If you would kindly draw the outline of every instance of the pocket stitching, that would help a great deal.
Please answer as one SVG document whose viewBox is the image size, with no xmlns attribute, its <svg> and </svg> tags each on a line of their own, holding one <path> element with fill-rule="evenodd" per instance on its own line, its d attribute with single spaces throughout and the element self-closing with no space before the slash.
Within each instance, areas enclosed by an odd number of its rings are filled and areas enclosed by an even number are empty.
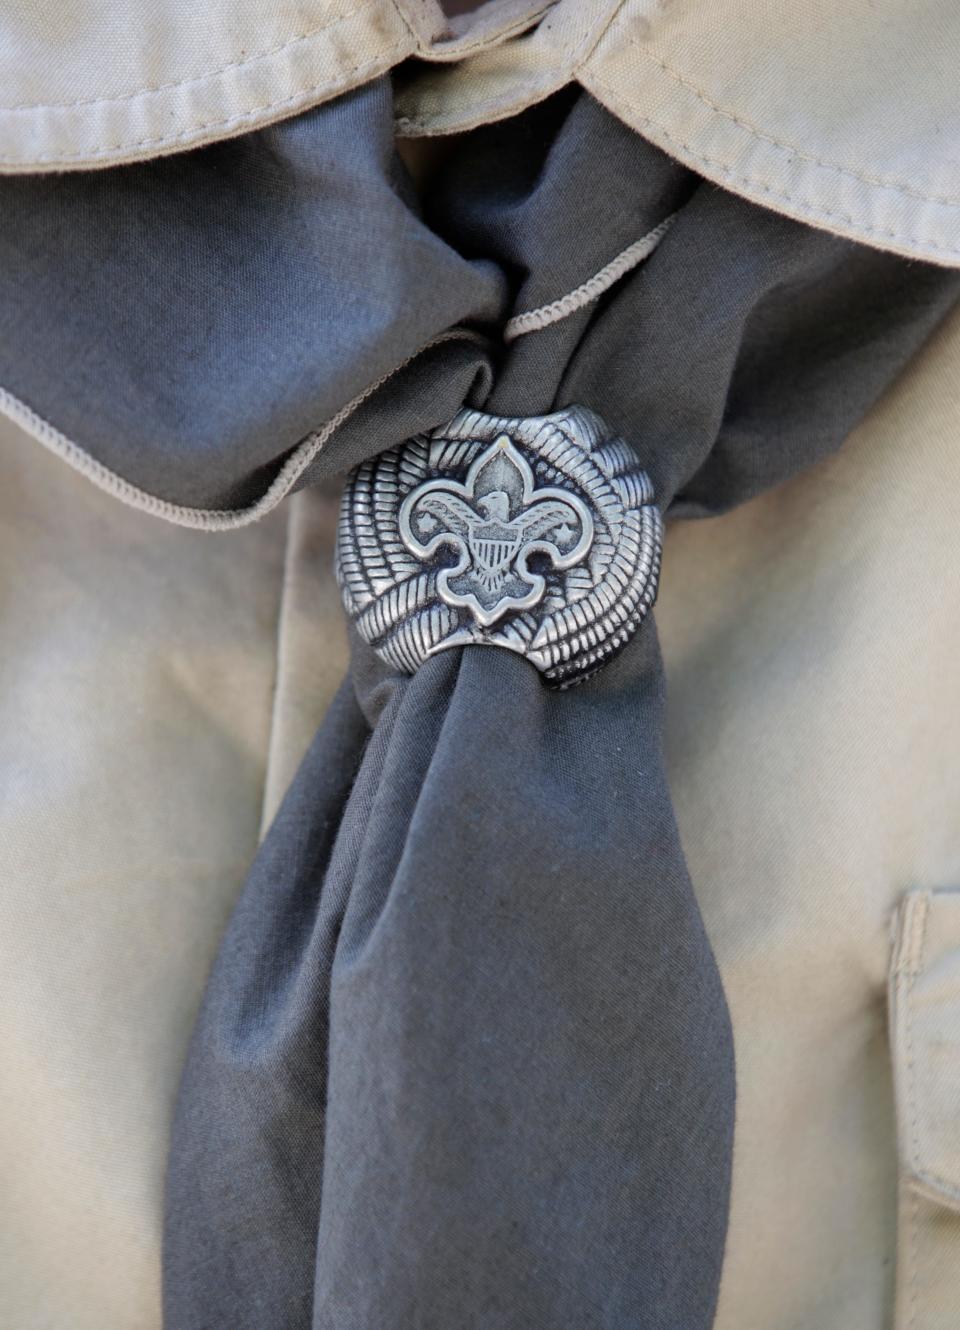
<svg viewBox="0 0 960 1330">
<path fill-rule="evenodd" d="M 907 905 L 908 934 L 905 940 L 904 975 L 899 981 L 905 990 L 902 995 L 906 1007 L 905 1026 L 907 1061 L 907 1092 L 909 1100 L 911 1171 L 916 1172 L 919 1159 L 919 1115 L 914 1080 L 914 1052 L 912 994 L 916 978 L 923 966 L 929 911 L 929 896 L 925 893 L 918 899 L 916 910 L 910 900 Z M 909 1252 L 908 1299 L 908 1318 L 906 1330 L 915 1330 L 917 1322 L 919 1254 L 919 1198 L 915 1189 L 911 1187 L 909 1198 L 909 1212 L 907 1244 Z"/>
<path fill-rule="evenodd" d="M 919 1122 L 919 1109 L 916 1091 L 913 1008 L 912 999 L 916 980 L 924 967 L 930 909 L 930 894 L 925 892 L 908 903 L 909 918 L 905 962 L 906 980 L 903 990 L 903 999 L 907 1061 L 906 1089 L 909 1107 L 910 1143 L 910 1179 L 934 1190 L 942 1197 L 946 1195 L 953 1203 L 960 1203 L 960 1186 L 921 1166 L 921 1148 Z"/>
</svg>

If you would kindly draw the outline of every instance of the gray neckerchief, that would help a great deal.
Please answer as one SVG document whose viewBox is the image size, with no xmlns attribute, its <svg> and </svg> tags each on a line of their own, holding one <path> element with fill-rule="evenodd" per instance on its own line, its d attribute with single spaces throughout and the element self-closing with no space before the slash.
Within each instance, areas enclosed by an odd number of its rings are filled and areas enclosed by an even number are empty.
<svg viewBox="0 0 960 1330">
<path fill-rule="evenodd" d="M 727 1008 L 680 849 L 661 757 L 664 679 L 652 619 L 609 666 L 571 692 L 549 691 L 527 661 L 502 650 L 445 651 L 406 678 L 354 639 L 352 668 L 255 861 L 211 978 L 181 1086 L 168 1178 L 164 1281 L 168 1330 L 580 1330 L 707 1330 L 713 1319 L 724 1245 L 734 1120 L 734 1063 Z M 382 82 L 283 125 L 171 161 L 70 179 L 2 181 L 0 316 L 16 334 L 0 345 L 0 380 L 112 469 L 168 501 L 221 508 L 248 502 L 268 485 L 301 437 L 379 375 L 414 357 L 348 417 L 300 480 L 314 483 L 450 417 L 465 401 L 492 414 L 531 416 L 576 403 L 597 411 L 636 451 L 665 510 L 683 516 L 720 512 L 833 451 L 953 304 L 958 277 L 814 232 L 701 183 L 572 89 L 515 119 L 466 136 L 419 214 L 390 148 L 390 87 Z M 654 255 L 596 302 L 505 347 L 498 338 L 505 319 L 565 293 L 672 213 L 676 220 Z M 416 351 L 455 325 L 482 335 Z"/>
</svg>

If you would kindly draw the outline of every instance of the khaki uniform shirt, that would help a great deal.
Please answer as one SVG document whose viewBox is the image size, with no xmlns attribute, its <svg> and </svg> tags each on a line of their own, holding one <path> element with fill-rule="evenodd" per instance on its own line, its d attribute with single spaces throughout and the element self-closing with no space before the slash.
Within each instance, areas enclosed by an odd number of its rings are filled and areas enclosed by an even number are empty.
<svg viewBox="0 0 960 1330">
<path fill-rule="evenodd" d="M 732 1211 L 716 1330 L 954 1330 L 960 1319 L 960 651 L 960 318 L 946 323 L 834 458 L 727 516 L 671 530 L 658 611 L 670 686 L 668 743 L 671 785 L 686 853 L 732 1009 L 739 1091 Z M 0 385 L 0 841 L 0 1195 L 0 1325 L 23 1330 L 158 1330 L 162 1174 L 173 1094 L 208 967 L 252 854 L 346 666 L 341 611 L 331 572 L 333 499 L 304 491 L 232 532 L 187 531 L 143 516 L 137 495 L 27 413 Z M 181 150 L 291 115 L 419 56 L 397 91 L 397 133 L 405 139 L 445 134 L 512 114 L 575 78 L 636 131 L 720 186 L 815 226 L 932 263 L 960 265 L 960 101 L 956 94 L 960 10 L 948 0 L 924 4 L 655 0 L 499 0 L 447 24 L 431 0 L 299 0 L 285 5 L 157 0 L 107 6 L 72 0 L 0 15 L 0 168 L 12 172 L 106 165 Z"/>
</svg>

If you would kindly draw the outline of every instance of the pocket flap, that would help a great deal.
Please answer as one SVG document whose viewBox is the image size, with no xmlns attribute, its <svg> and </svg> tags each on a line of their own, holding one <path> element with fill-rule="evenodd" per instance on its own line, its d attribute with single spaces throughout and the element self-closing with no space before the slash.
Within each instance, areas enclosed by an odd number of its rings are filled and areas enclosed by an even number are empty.
<svg viewBox="0 0 960 1330">
<path fill-rule="evenodd" d="M 901 1166 L 912 1186 L 951 1209 L 960 1209 L 960 891 L 911 891 L 903 901 L 897 916 L 890 998 L 894 1074 Z"/>
</svg>

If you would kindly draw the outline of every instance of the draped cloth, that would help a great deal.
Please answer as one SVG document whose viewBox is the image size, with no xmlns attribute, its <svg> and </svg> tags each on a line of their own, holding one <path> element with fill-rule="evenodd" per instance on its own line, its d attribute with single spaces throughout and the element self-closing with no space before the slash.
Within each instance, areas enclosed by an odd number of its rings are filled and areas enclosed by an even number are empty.
<svg viewBox="0 0 960 1330">
<path fill-rule="evenodd" d="M 173 1132 L 167 1191 L 164 1291 L 168 1330 L 678 1330 L 711 1326 L 723 1257 L 735 1115 L 734 1055 L 724 997 L 677 836 L 662 759 L 664 680 L 652 616 L 615 660 L 577 689 L 551 692 L 525 659 L 476 646 L 440 653 L 410 677 L 394 674 L 357 638 L 346 679 L 263 844 L 221 946 L 187 1059 Z M 239 512 L 274 482 L 310 428 L 355 401 L 296 480 L 315 484 L 469 406 L 520 417 L 583 404 L 633 446 L 668 516 L 706 516 L 743 501 L 833 451 L 921 345 L 956 298 L 958 276 L 818 233 L 703 183 L 617 122 L 586 94 L 570 88 L 515 118 L 462 136 L 418 201 L 391 149 L 391 87 L 383 81 L 281 126 L 165 162 L 72 179 L 5 181 L 0 312 L 19 333 L 0 349 L 0 381 L 110 470 L 170 505 Z M 669 217 L 673 221 L 649 259 L 566 317 L 505 343 L 504 321 L 564 296 Z M 137 262 L 157 279 L 144 298 Z"/>
</svg>

